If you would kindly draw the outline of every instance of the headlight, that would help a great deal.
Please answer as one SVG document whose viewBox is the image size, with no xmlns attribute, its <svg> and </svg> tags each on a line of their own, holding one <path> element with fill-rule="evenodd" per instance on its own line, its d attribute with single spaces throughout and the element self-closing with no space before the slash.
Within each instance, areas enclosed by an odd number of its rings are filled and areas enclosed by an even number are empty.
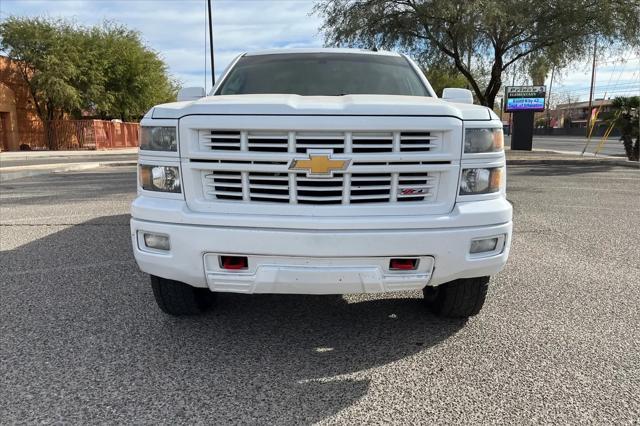
<svg viewBox="0 0 640 426">
<path fill-rule="evenodd" d="M 459 193 L 461 195 L 473 195 L 499 192 L 502 179 L 503 167 L 498 167 L 496 168 L 475 168 L 463 169 Z"/>
<path fill-rule="evenodd" d="M 177 151 L 176 127 L 152 127 L 144 126 L 140 128 L 140 149 L 144 150 L 161 151 Z"/>
<path fill-rule="evenodd" d="M 174 166 L 162 166 L 140 165 L 139 175 L 140 179 L 140 185 L 144 190 L 175 193 L 179 193 L 181 192 L 179 168 Z"/>
<path fill-rule="evenodd" d="M 504 138 L 502 129 L 496 128 L 470 128 L 465 129 L 464 148 L 464 153 L 478 153 L 495 152 L 503 150 L 504 144 Z"/>
</svg>

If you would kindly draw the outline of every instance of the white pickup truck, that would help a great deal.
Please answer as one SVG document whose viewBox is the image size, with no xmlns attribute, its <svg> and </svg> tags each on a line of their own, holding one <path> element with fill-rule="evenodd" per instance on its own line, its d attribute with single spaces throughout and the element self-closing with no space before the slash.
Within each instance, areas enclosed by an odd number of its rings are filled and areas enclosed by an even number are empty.
<svg viewBox="0 0 640 426">
<path fill-rule="evenodd" d="M 241 54 L 228 67 L 208 97 L 203 90 L 183 89 L 177 102 L 155 106 L 142 119 L 138 174 L 138 195 L 132 205 L 131 233 L 134 255 L 141 270 L 150 274 L 153 292 L 160 308 L 169 315 L 197 314 L 211 307 L 218 292 L 258 293 L 337 294 L 423 290 L 426 306 L 438 315 L 460 317 L 476 315 L 484 303 L 490 276 L 502 270 L 507 260 L 512 232 L 512 208 L 505 195 L 505 161 L 501 120 L 488 108 L 472 104 L 471 93 L 463 89 L 447 89 L 440 100 L 414 61 L 397 53 L 347 49 L 315 49 L 311 50 L 273 50 Z"/>
</svg>

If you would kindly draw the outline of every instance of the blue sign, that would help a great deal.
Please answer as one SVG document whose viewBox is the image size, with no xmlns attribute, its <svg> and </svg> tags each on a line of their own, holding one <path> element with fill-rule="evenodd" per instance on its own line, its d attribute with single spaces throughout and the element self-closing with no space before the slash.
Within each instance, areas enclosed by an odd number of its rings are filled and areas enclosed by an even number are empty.
<svg viewBox="0 0 640 426">
<path fill-rule="evenodd" d="M 507 103 L 506 110 L 511 111 L 544 110 L 545 104 L 545 98 L 511 98 L 507 99 Z"/>
<path fill-rule="evenodd" d="M 505 95 L 504 112 L 530 111 L 545 111 L 546 86 L 509 86 L 505 88 Z"/>
</svg>

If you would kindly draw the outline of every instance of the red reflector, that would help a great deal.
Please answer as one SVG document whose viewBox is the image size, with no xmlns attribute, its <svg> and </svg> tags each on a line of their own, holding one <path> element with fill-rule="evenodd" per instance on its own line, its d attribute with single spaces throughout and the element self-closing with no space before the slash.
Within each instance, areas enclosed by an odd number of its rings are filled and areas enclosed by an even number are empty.
<svg viewBox="0 0 640 426">
<path fill-rule="evenodd" d="M 220 259 L 221 268 L 229 270 L 242 270 L 248 268 L 248 261 L 247 257 L 235 256 L 221 256 Z"/>
<path fill-rule="evenodd" d="M 389 270 L 413 270 L 417 269 L 418 259 L 390 259 L 390 265 Z"/>
</svg>

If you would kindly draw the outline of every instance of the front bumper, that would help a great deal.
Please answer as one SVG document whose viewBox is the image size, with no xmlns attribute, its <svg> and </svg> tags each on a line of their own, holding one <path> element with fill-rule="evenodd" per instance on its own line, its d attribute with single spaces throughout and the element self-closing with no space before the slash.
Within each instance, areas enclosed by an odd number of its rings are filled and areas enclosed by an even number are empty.
<svg viewBox="0 0 640 426">
<path fill-rule="evenodd" d="M 182 217 L 181 223 L 167 223 L 134 216 L 131 221 L 131 232 L 134 254 L 140 269 L 147 273 L 184 282 L 197 287 L 208 287 L 214 291 L 261 293 L 335 294 L 421 289 L 427 285 L 435 286 L 455 279 L 492 275 L 500 271 L 507 262 L 511 238 L 511 207 L 505 199 L 477 202 L 477 209 L 467 207 L 465 218 L 456 205 L 458 220 L 473 226 L 456 225 L 450 221 L 447 227 L 436 227 L 443 224 L 442 218 L 422 217 L 421 229 L 354 229 L 322 230 L 190 224 Z M 504 247 L 489 255 L 479 256 L 469 254 L 471 240 L 504 235 Z M 172 249 L 164 253 L 145 248 L 141 232 L 169 235 Z M 228 271 L 220 269 L 218 255 L 248 256 L 249 268 L 245 271 Z M 418 270 L 397 272 L 387 270 L 390 257 L 416 257 L 420 258 Z M 498 217 L 502 219 L 509 219 L 500 223 L 478 224 L 479 218 Z M 492 202 L 496 211 L 494 215 L 489 215 Z M 161 212 L 155 212 L 155 217 L 161 216 Z M 146 201 L 138 199 L 138 205 Z"/>
</svg>

